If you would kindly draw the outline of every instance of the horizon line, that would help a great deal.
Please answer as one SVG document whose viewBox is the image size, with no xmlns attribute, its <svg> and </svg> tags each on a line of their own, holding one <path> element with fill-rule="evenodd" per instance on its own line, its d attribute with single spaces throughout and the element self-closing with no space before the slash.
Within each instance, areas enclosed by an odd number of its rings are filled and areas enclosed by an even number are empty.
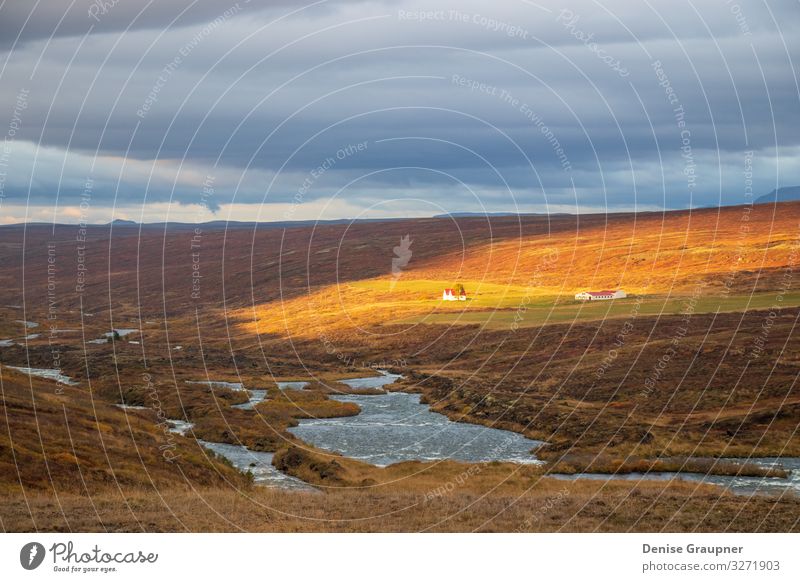
<svg viewBox="0 0 800 582">
<path fill-rule="evenodd" d="M 0 224 L 0 228 L 27 226 L 47 226 L 51 227 L 64 226 L 96 227 L 103 226 L 129 227 L 134 226 L 167 226 L 171 225 L 188 227 L 222 223 L 236 225 L 270 225 L 303 226 L 315 224 L 351 223 L 360 222 L 380 222 L 458 218 L 501 218 L 531 216 L 545 217 L 622 215 L 627 214 L 645 214 L 696 211 L 758 205 L 796 203 L 797 200 L 776 201 L 772 200 L 760 202 L 754 200 L 748 203 L 715 205 L 654 210 L 610 210 L 606 212 L 562 212 L 522 212 L 500 211 L 493 212 L 469 211 L 457 211 L 426 216 L 354 218 L 308 219 L 289 220 L 255 221 L 217 219 L 201 222 L 167 221 L 140 222 L 130 219 L 115 219 L 105 222 L 88 223 L 78 222 L 52 222 L 34 221 Z"/>
</svg>

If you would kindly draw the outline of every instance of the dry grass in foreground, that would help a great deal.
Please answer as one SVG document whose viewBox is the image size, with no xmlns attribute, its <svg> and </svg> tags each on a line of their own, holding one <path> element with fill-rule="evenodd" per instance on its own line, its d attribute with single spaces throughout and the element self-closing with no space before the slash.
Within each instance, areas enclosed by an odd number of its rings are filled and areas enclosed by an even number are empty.
<svg viewBox="0 0 800 582">
<path fill-rule="evenodd" d="M 405 532 L 428 531 L 455 532 L 623 532 L 627 531 L 706 532 L 800 532 L 800 500 L 762 497 L 744 498 L 720 493 L 718 489 L 687 484 L 568 482 L 547 479 L 528 493 L 487 495 L 459 490 L 439 496 L 397 491 L 378 492 L 367 489 L 321 493 L 293 493 L 257 488 L 241 493 L 224 489 L 162 490 L 158 496 L 146 491 L 109 492 L 92 496 L 63 495 L 58 498 L 41 494 L 29 495 L 25 503 L 7 498 L 0 500 L 0 522 L 4 531 L 82 531 L 216 532 L 237 531 L 266 532 Z"/>
</svg>

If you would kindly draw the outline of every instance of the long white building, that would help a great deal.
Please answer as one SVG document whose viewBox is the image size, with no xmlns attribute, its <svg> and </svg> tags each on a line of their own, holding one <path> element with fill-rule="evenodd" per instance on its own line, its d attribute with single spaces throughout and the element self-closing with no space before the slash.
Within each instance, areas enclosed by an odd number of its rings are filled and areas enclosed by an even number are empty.
<svg viewBox="0 0 800 582">
<path fill-rule="evenodd" d="M 626 293 L 622 290 L 605 290 L 601 291 L 587 291 L 581 292 L 575 295 L 575 299 L 579 301 L 587 301 L 608 300 L 622 298 L 626 298 Z"/>
</svg>

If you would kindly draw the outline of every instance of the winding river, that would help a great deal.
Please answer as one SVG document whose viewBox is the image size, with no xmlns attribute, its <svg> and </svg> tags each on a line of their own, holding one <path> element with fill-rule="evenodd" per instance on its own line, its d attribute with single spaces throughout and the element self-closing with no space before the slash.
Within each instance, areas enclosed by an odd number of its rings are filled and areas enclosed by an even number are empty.
<svg viewBox="0 0 800 582">
<path fill-rule="evenodd" d="M 303 420 L 291 432 L 308 443 L 380 466 L 408 460 L 433 460 L 452 459 L 474 462 L 501 460 L 523 463 L 539 463 L 531 451 L 542 444 L 515 433 L 481 426 L 453 422 L 443 415 L 431 411 L 421 403 L 419 394 L 385 393 L 377 395 L 335 395 L 336 400 L 355 402 L 363 409 L 358 416 L 325 420 Z M 197 440 L 202 446 L 227 459 L 238 470 L 251 472 L 257 485 L 295 490 L 316 491 L 313 487 L 274 468 L 272 464 L 273 454 L 253 451 L 243 446 Z M 382 372 L 380 376 L 347 379 L 340 382 L 354 389 L 379 389 L 396 381 L 401 376 Z M 266 391 L 250 390 L 250 401 L 235 408 L 250 409 L 266 397 Z M 193 425 L 184 421 L 170 421 L 173 432 L 187 436 Z M 308 382 L 277 382 L 279 389 L 302 389 Z M 242 386 L 222 382 L 204 381 L 194 383 L 242 390 Z"/>
<path fill-rule="evenodd" d="M 342 402 L 353 402 L 361 406 L 361 413 L 352 417 L 300 420 L 297 427 L 289 429 L 292 434 L 312 445 L 380 466 L 411 460 L 433 461 L 447 459 L 471 462 L 507 461 L 526 464 L 541 463 L 533 453 L 542 443 L 513 432 L 471 424 L 453 422 L 443 415 L 433 412 L 421 402 L 418 394 L 398 392 L 385 392 L 377 395 L 340 395 L 331 397 Z M 584 473 L 572 475 L 550 474 L 549 477 L 566 480 L 588 479 L 597 480 L 668 480 L 677 479 L 722 486 L 734 493 L 742 495 L 800 493 L 800 458 L 759 457 L 744 459 L 720 459 L 724 461 L 752 463 L 764 467 L 780 467 L 790 472 L 788 478 L 748 477 L 735 477 L 688 473 L 666 472 L 634 473 L 617 475 Z M 304 482 L 279 471 L 272 465 L 273 453 L 251 451 L 244 446 L 209 442 L 198 439 L 198 443 L 229 461 L 239 470 L 252 473 L 255 484 L 276 488 L 307 491 L 318 491 Z M 355 389 L 381 388 L 396 381 L 400 376 L 383 372 L 379 376 L 349 379 L 339 381 Z M 8 366 L 21 372 L 71 385 L 78 384 L 73 379 L 61 374 L 61 370 Z M 235 408 L 250 409 L 266 398 L 267 390 L 249 390 L 250 400 Z M 199 381 L 186 383 L 206 385 L 211 388 L 225 388 L 244 391 L 242 384 L 220 381 Z M 182 420 L 170 420 L 170 431 L 188 437 L 193 424 Z M 279 388 L 303 388 L 308 382 L 277 382 Z M 125 409 L 138 410 L 142 407 L 117 405 Z"/>
<path fill-rule="evenodd" d="M 509 461 L 521 463 L 540 463 L 531 452 L 543 444 L 513 432 L 472 424 L 453 422 L 444 415 L 430 411 L 428 406 L 420 403 L 420 395 L 398 392 L 375 395 L 340 395 L 331 398 L 341 402 L 353 402 L 361 406 L 361 413 L 355 416 L 342 418 L 299 420 L 299 426 L 289 429 L 293 435 L 317 447 L 333 451 L 375 465 L 384 466 L 398 462 L 416 460 L 431 461 L 449 459 L 469 462 Z M 379 388 L 395 381 L 397 377 L 389 374 L 378 377 L 362 378 L 339 381 L 355 388 Z"/>
<path fill-rule="evenodd" d="M 443 415 L 431 411 L 427 405 L 420 403 L 420 395 L 400 392 L 385 392 L 377 395 L 340 395 L 331 397 L 341 402 L 352 402 L 359 405 L 362 413 L 351 417 L 300 420 L 298 426 L 288 429 L 292 434 L 312 445 L 378 466 L 413 460 L 430 461 L 450 459 L 466 462 L 503 461 L 530 464 L 541 463 L 533 453 L 542 443 L 513 432 L 472 424 L 453 422 Z M 573 475 L 552 474 L 548 477 L 566 480 L 682 480 L 721 486 L 737 494 L 779 494 L 791 491 L 800 493 L 800 458 L 750 458 L 747 462 L 765 467 L 781 467 L 790 471 L 789 478 L 735 477 L 683 472 L 656 472 L 613 475 L 609 474 L 581 473 Z M 253 471 L 256 483 L 269 486 L 299 489 L 301 482 L 276 470 L 271 464 L 272 454 L 252 452 L 243 447 L 200 442 L 226 458 L 239 469 Z M 400 376 L 383 372 L 378 376 L 339 380 L 353 389 L 379 389 L 396 381 Z M 277 382 L 279 389 L 302 389 L 308 382 Z M 253 390 L 250 402 L 236 406 L 249 409 L 264 396 Z M 721 459 L 734 463 L 738 459 Z"/>
<path fill-rule="evenodd" d="M 348 395 L 334 396 L 337 401 L 357 403 L 363 411 L 357 416 L 341 418 L 301 420 L 298 427 L 289 429 L 295 436 L 318 447 L 379 466 L 405 461 L 451 459 L 469 462 L 508 461 L 520 463 L 540 463 L 531 452 L 543 443 L 512 432 L 452 421 L 421 404 L 419 395 L 398 392 L 379 395 Z M 588 479 L 597 480 L 682 480 L 717 485 L 741 495 L 800 493 L 800 458 L 755 457 L 747 459 L 727 458 L 720 461 L 751 463 L 765 468 L 780 467 L 790 472 L 788 478 L 710 475 L 685 472 L 664 472 L 634 473 L 621 475 L 582 473 L 571 475 L 553 474 L 548 476 L 566 480 Z M 381 387 L 397 379 L 385 376 L 340 381 L 356 388 Z"/>
</svg>

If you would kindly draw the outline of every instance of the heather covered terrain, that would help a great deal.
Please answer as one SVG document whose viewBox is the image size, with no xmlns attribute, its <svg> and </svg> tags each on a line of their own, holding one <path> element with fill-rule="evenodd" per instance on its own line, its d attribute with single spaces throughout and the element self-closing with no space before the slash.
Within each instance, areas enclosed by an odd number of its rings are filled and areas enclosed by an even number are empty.
<svg viewBox="0 0 800 582">
<path fill-rule="evenodd" d="M 764 475 L 757 465 L 714 463 L 714 458 L 800 457 L 800 365 L 797 322 L 800 311 L 800 204 L 790 203 L 660 213 L 418 219 L 280 228 L 242 224 L 226 227 L 91 226 L 83 242 L 78 227 L 33 225 L 0 227 L 0 341 L 0 377 L 2 381 L 0 517 L 4 529 L 381 531 L 386 530 L 593 531 L 604 530 L 790 531 L 800 527 L 800 503 L 793 494 L 749 497 L 690 482 L 561 480 L 548 474 L 674 471 L 728 475 Z M 414 462 L 378 467 L 310 446 L 288 430 L 302 420 L 358 416 L 360 407 L 335 396 L 382 392 L 350 387 L 341 380 L 374 375 L 379 368 L 404 376 L 387 389 L 421 394 L 422 402 L 454 421 L 503 428 L 546 443 L 535 453 L 545 464 Z M 276 468 L 317 487 L 318 493 L 267 490 L 198 444 L 197 439 L 273 453 Z M 587 304 L 574 301 L 575 292 L 624 288 L 627 299 Z M 58 369 L 75 384 L 30 376 L 11 367 Z M 441 290 L 462 284 L 468 300 L 443 303 Z M 248 409 L 244 388 L 264 391 L 264 399 Z M 173 430 L 176 419 L 193 426 L 185 435 Z"/>
</svg>

